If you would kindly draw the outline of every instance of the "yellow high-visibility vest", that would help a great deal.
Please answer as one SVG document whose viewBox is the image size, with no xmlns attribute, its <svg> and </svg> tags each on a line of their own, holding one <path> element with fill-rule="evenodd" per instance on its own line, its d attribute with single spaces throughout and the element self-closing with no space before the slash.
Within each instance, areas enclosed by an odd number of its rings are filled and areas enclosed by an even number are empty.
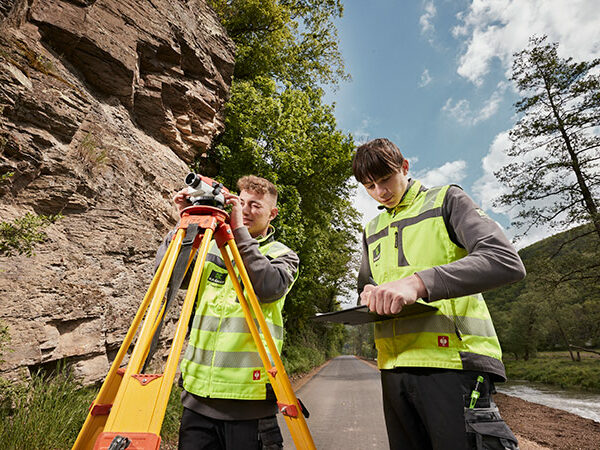
<svg viewBox="0 0 600 450">
<path fill-rule="evenodd" d="M 214 241 L 208 253 L 200 284 L 198 301 L 194 316 L 188 345 L 181 364 L 185 391 L 204 397 L 253 400 L 264 400 L 266 396 L 266 386 L 268 379 L 231 281 L 217 245 Z M 281 352 L 284 337 L 282 311 L 285 298 L 292 286 L 292 282 L 283 296 L 277 300 L 269 303 L 261 303 L 261 308 L 278 351 Z M 262 254 L 272 259 L 291 251 L 287 246 L 273 240 L 272 232 L 265 237 L 259 239 L 259 249 Z M 266 349 L 266 342 L 262 339 Z"/>
<path fill-rule="evenodd" d="M 378 352 L 378 365 L 380 369 L 391 369 L 397 367 L 424 367 L 486 371 L 505 380 L 505 372 L 501 357 L 501 348 L 486 304 L 481 294 L 430 302 L 438 311 L 375 323 L 375 341 Z M 449 236 L 442 214 L 442 205 L 449 186 L 424 189 L 416 180 L 394 210 L 384 211 L 367 224 L 365 231 L 370 269 L 374 281 L 379 284 L 404 278 L 423 270 L 455 261 L 467 255 L 466 250 L 453 243 Z"/>
</svg>

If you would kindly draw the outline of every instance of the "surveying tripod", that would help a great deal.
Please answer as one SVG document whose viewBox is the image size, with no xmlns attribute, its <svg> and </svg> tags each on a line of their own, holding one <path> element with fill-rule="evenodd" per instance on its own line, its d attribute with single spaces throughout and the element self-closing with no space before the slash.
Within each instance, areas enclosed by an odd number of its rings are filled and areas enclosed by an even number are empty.
<svg viewBox="0 0 600 450">
<path fill-rule="evenodd" d="M 90 407 L 89 413 L 72 450 L 114 450 L 129 449 L 157 450 L 160 446 L 160 431 L 190 319 L 197 296 L 202 273 L 213 236 L 218 245 L 253 339 L 276 396 L 279 410 L 283 415 L 297 448 L 311 450 L 315 447 L 302 412 L 302 407 L 295 395 L 268 327 L 228 223 L 229 216 L 223 209 L 213 206 L 195 205 L 183 209 L 179 226 L 158 268 L 97 396 Z M 154 335 L 160 327 L 169 302 L 181 284 L 181 279 L 193 261 L 196 252 L 197 258 L 191 277 L 163 374 L 143 374 Z M 147 314 L 126 368 L 119 368 L 145 314 Z M 243 284 L 243 289 L 235 272 L 227 247 L 231 253 Z M 261 338 L 261 332 L 273 362 L 272 363 Z M 171 280 L 171 291 L 165 299 L 165 293 Z M 210 179 L 202 177 L 203 181 L 215 183 Z M 176 270 L 176 265 L 183 266 L 183 270 Z M 254 319 L 260 327 L 260 334 Z"/>
</svg>

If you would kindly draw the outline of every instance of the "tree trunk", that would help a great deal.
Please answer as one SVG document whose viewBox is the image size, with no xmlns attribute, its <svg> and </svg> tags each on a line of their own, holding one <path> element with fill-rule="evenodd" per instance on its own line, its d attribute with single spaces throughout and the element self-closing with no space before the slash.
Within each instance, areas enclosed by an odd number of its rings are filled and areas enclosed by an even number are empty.
<svg viewBox="0 0 600 450">
<path fill-rule="evenodd" d="M 570 355 L 572 361 L 576 361 L 575 357 L 571 348 L 571 345 L 558 319 L 554 319 L 564 340 Z"/>
<path fill-rule="evenodd" d="M 548 80 L 544 77 L 545 86 L 548 97 L 554 116 L 557 121 L 560 133 L 570 157 L 575 175 L 584 201 L 585 207 L 589 214 L 593 223 L 600 240 L 600 217 L 594 200 L 582 174 L 578 157 L 573 147 L 570 139 L 564 127 L 564 123 L 554 102 L 554 99 L 551 92 Z"/>
</svg>

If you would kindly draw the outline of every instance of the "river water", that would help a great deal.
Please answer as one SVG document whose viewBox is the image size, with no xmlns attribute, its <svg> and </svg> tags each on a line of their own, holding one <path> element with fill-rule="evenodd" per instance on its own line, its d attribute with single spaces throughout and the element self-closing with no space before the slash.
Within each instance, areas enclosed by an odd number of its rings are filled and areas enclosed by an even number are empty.
<svg viewBox="0 0 600 450">
<path fill-rule="evenodd" d="M 501 393 L 520 398 L 527 401 L 567 411 L 585 418 L 600 422 L 600 394 L 565 390 L 546 385 L 533 383 L 526 381 L 515 380 L 504 383 L 498 383 L 496 386 L 497 391 Z"/>
</svg>

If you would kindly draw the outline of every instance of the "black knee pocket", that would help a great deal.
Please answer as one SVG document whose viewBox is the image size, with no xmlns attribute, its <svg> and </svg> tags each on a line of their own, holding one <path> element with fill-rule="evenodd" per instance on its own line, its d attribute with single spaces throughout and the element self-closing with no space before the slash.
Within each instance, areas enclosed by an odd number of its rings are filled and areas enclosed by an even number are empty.
<svg viewBox="0 0 600 450">
<path fill-rule="evenodd" d="M 283 439 L 276 417 L 270 417 L 258 420 L 258 430 L 259 436 L 262 446 L 262 450 L 278 450 L 283 448 Z"/>
<path fill-rule="evenodd" d="M 466 431 L 474 437 L 475 441 L 474 448 L 478 450 L 519 450 L 517 439 L 502 418 L 495 404 L 490 401 L 490 406 L 483 408 L 465 408 L 465 417 Z"/>
</svg>

